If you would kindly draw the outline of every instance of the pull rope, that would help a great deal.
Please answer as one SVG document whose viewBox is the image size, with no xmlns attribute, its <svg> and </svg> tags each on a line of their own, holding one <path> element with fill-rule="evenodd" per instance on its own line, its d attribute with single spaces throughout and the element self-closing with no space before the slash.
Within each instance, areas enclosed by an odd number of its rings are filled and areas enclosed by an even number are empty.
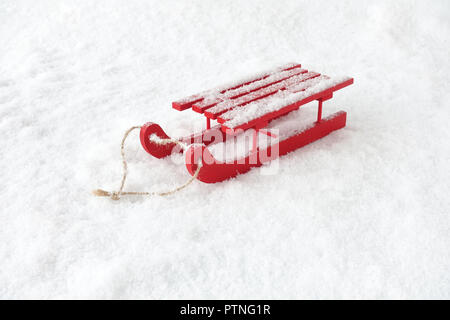
<svg viewBox="0 0 450 320">
<path fill-rule="evenodd" d="M 123 191 L 127 177 L 128 173 L 128 166 L 124 150 L 125 142 L 128 136 L 133 130 L 142 128 L 140 126 L 133 126 L 125 132 L 121 144 L 121 154 L 123 169 L 123 173 L 120 186 L 118 191 L 111 192 L 100 189 L 93 190 L 92 192 L 95 196 L 102 197 L 110 197 L 114 200 L 119 200 L 122 195 L 147 195 L 149 196 L 154 195 L 165 196 L 173 194 L 183 189 L 193 182 L 197 178 L 201 168 L 201 161 L 199 164 L 197 169 L 192 177 L 188 181 L 174 189 L 168 191 L 162 192 L 145 192 L 127 191 Z M 153 139 L 152 141 L 161 145 L 166 145 L 170 143 L 174 143 L 180 146 L 183 150 L 186 149 L 186 145 L 179 141 L 171 138 L 167 139 L 161 139 Z"/>
</svg>

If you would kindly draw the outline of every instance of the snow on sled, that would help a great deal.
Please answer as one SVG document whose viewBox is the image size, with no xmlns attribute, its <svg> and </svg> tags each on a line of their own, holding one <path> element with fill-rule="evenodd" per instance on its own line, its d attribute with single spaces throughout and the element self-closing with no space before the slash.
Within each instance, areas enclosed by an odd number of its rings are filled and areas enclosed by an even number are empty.
<svg viewBox="0 0 450 320">
<path fill-rule="evenodd" d="M 173 108 L 180 111 L 190 109 L 205 116 L 206 120 L 206 130 L 177 140 L 188 146 L 185 152 L 185 165 L 192 176 L 201 165 L 196 179 L 206 183 L 213 183 L 223 181 L 256 167 L 317 140 L 346 125 L 346 112 L 340 111 L 322 119 L 322 102 L 332 98 L 334 92 L 352 84 L 354 80 L 348 77 L 333 78 L 302 68 L 300 64 L 293 63 L 246 79 L 194 95 L 172 103 Z M 175 143 L 160 144 L 161 139 L 170 139 L 160 126 L 154 123 L 147 123 L 141 128 L 140 135 L 141 144 L 148 153 L 158 158 L 162 158 L 180 150 Z M 285 118 L 303 105 L 316 100 L 318 103 L 317 120 L 298 130 L 291 130 L 290 134 L 282 134 L 270 124 L 276 119 Z M 251 140 L 248 152 L 242 156 L 224 161 L 216 159 L 208 147 L 214 144 L 225 142 L 237 136 L 251 132 Z M 265 145 L 259 145 L 260 135 L 268 136 L 269 142 Z M 211 127 L 211 121 L 216 121 L 217 125 Z"/>
</svg>

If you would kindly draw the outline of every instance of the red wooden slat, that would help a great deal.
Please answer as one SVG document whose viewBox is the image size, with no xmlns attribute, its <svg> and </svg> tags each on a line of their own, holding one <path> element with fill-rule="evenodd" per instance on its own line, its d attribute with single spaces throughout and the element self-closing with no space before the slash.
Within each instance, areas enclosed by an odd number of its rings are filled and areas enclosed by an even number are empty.
<svg viewBox="0 0 450 320">
<path fill-rule="evenodd" d="M 310 88 L 318 83 L 317 81 L 327 80 L 331 79 L 328 76 L 322 75 L 321 76 L 309 79 L 305 81 L 296 84 L 289 87 L 289 91 L 284 98 L 294 95 L 296 93 L 304 91 Z M 232 120 L 236 117 L 228 112 L 224 114 L 219 116 L 217 119 L 218 122 L 223 124 L 227 121 Z M 270 104 L 274 98 L 275 98 L 284 92 L 278 92 L 274 95 L 265 97 L 256 102 L 260 104 Z M 238 117 L 241 110 L 244 112 L 247 111 L 237 108 L 236 109 L 232 109 L 234 113 L 238 113 Z"/>
<path fill-rule="evenodd" d="M 231 89 L 226 91 L 219 95 L 214 96 L 210 99 L 204 99 L 203 101 L 197 102 L 193 104 L 192 109 L 197 112 L 202 113 L 226 99 L 235 99 L 248 94 L 257 90 L 265 88 L 290 78 L 297 75 L 302 74 L 307 72 L 307 70 L 297 68 L 289 70 L 284 70 L 273 74 L 268 77 L 250 83 L 246 85 L 241 86 L 235 89 Z"/>
<path fill-rule="evenodd" d="M 235 107 L 242 106 L 250 103 L 264 98 L 274 94 L 281 90 L 285 90 L 291 86 L 319 76 L 321 74 L 314 72 L 308 72 L 284 80 L 280 82 L 271 85 L 267 87 L 252 91 L 247 94 L 234 99 L 227 100 L 212 107 L 205 111 L 205 116 L 212 119 L 215 119 L 222 114 L 230 110 Z"/>
<path fill-rule="evenodd" d="M 172 103 L 172 107 L 177 110 L 182 111 L 191 108 L 194 104 L 199 102 L 212 93 L 223 93 L 229 90 L 234 90 L 240 87 L 250 84 L 250 83 L 264 79 L 274 74 L 279 72 L 292 70 L 297 68 L 301 68 L 300 64 L 292 63 L 285 66 L 276 68 L 276 69 L 251 77 L 250 78 L 226 85 L 223 86 L 214 90 L 210 90 L 197 94 L 188 97 Z"/>
<path fill-rule="evenodd" d="M 332 87 L 307 97 L 303 99 L 280 108 L 280 109 L 267 113 L 264 115 L 242 124 L 235 127 L 229 127 L 226 123 L 229 119 L 218 118 L 218 122 L 222 124 L 222 130 L 236 130 L 240 129 L 244 130 L 267 123 L 272 120 L 284 115 L 292 111 L 297 109 L 301 106 L 312 101 L 317 100 L 323 97 L 327 97 L 334 92 L 354 83 L 353 77 Z"/>
</svg>

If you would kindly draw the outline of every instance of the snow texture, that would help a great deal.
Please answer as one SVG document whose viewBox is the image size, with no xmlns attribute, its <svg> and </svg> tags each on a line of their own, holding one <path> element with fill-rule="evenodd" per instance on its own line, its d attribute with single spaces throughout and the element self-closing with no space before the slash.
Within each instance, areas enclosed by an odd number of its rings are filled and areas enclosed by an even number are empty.
<svg viewBox="0 0 450 320">
<path fill-rule="evenodd" d="M 450 75 L 448 54 L 450 46 L 450 1 L 146 1 L 4 1 L 0 1 L 0 127 L 1 143 L 0 298 L 445 298 L 450 299 L 450 105 Z M 344 74 L 355 78 L 355 84 L 339 91 L 331 100 L 324 103 L 324 117 L 341 109 L 348 112 L 347 127 L 281 158 L 276 174 L 264 174 L 265 166 L 226 182 L 213 185 L 195 182 L 186 189 L 169 197 L 131 197 L 116 201 L 91 196 L 91 189 L 117 190 L 121 176 L 120 141 L 127 128 L 150 121 L 160 124 L 171 137 L 191 132 L 204 125 L 204 117 L 191 111 L 178 112 L 170 108 L 173 101 L 290 61 L 297 61 L 308 69 L 329 75 Z M 151 157 L 141 148 L 137 132 L 132 132 L 125 148 L 129 162 L 128 190 L 163 191 L 185 182 L 189 177 L 180 153 L 162 161 Z M 312 104 L 299 111 L 314 116 L 316 105 Z"/>
</svg>

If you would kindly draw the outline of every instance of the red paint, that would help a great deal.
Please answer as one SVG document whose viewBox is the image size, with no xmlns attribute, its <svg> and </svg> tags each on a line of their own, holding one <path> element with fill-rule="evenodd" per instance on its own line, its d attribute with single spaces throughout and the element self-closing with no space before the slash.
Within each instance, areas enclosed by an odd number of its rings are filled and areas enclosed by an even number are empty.
<svg viewBox="0 0 450 320">
<path fill-rule="evenodd" d="M 318 101 L 318 109 L 317 122 L 320 122 L 322 117 L 322 105 L 323 101 L 324 100 L 320 99 Z"/>
</svg>

